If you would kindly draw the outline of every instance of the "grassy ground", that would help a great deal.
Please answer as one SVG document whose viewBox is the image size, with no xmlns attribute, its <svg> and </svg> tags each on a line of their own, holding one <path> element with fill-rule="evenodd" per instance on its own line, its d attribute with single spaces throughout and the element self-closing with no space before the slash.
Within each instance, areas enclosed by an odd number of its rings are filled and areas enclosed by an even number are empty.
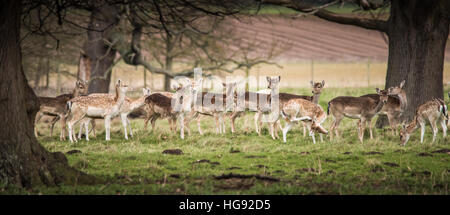
<svg viewBox="0 0 450 215">
<path fill-rule="evenodd" d="M 258 137 L 253 128 L 252 113 L 237 120 L 238 132 L 234 134 L 216 135 L 210 118 L 203 120 L 204 137 L 198 134 L 195 123 L 191 124 L 193 135 L 181 141 L 178 134 L 169 133 L 167 120 L 158 121 L 156 131 L 143 130 L 143 120 L 137 119 L 131 121 L 135 134 L 134 138 L 128 141 L 124 140 L 120 122 L 116 118 L 112 127 L 112 141 L 105 142 L 102 124 L 98 119 L 98 134 L 88 142 L 83 140 L 77 143 L 59 142 L 57 137 L 48 137 L 48 126 L 43 122 L 39 124 L 40 141 L 48 150 L 66 152 L 78 149 L 82 153 L 66 154 L 70 164 L 85 172 L 104 179 L 106 183 L 93 186 L 79 185 L 75 186 L 37 187 L 31 190 L 9 189 L 1 189 L 0 193 L 63 194 L 449 194 L 450 186 L 450 169 L 449 138 L 443 140 L 441 130 L 435 143 L 431 144 L 431 133 L 428 126 L 424 144 L 419 143 L 419 131 L 415 132 L 407 146 L 403 147 L 399 145 L 399 138 L 382 129 L 376 129 L 374 139 L 369 141 L 367 131 L 365 141 L 362 145 L 357 139 L 354 120 L 345 119 L 339 128 L 343 134 L 343 139 L 330 142 L 327 137 L 324 142 L 313 144 L 310 137 L 303 137 L 300 126 L 295 127 L 288 135 L 287 143 L 270 139 L 266 125 L 262 136 Z M 327 101 L 338 95 L 360 95 L 374 92 L 373 88 L 325 88 L 319 103 L 325 108 Z M 218 179 L 214 177 L 228 173 L 267 176 L 272 178 L 241 178 Z M 165 149 L 181 149 L 183 155 L 162 154 Z M 311 89 L 282 89 L 282 91 L 309 94 Z M 331 117 L 325 121 L 325 127 L 329 128 Z M 439 153 L 435 151 L 447 149 L 447 152 Z M 450 90 L 447 86 L 446 92 Z"/>
</svg>

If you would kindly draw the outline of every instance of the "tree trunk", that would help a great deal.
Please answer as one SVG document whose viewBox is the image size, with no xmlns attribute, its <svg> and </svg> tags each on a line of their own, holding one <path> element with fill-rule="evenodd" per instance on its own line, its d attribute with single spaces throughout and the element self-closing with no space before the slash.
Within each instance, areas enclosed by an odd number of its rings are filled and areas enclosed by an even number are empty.
<svg viewBox="0 0 450 215">
<path fill-rule="evenodd" d="M 50 66 L 50 61 L 48 57 L 46 59 L 46 72 L 45 70 L 46 74 L 46 82 L 45 86 L 47 90 L 49 87 L 49 82 Z"/>
<path fill-rule="evenodd" d="M 0 184 L 12 184 L 22 187 L 29 187 L 42 184 L 51 185 L 62 183 L 71 184 L 76 182 L 85 183 L 94 178 L 70 167 L 65 156 L 60 152 L 51 153 L 44 149 L 37 141 L 33 133 L 34 119 L 39 107 L 39 103 L 35 94 L 28 84 L 21 65 L 21 52 L 19 40 L 20 33 L 21 1 L 2 1 L 0 4 L 0 11 L 2 15 L 0 18 L 0 50 L 0 111 L 0 125 L 2 129 L 0 133 Z"/>
<path fill-rule="evenodd" d="M 111 47 L 110 40 L 111 42 L 110 36 L 111 30 L 119 23 L 119 10 L 114 6 L 103 4 L 103 5 L 93 10 L 91 14 L 89 26 L 88 35 L 84 48 L 84 56 L 81 57 L 80 62 L 87 63 L 85 68 L 91 71 L 85 71 L 85 74 L 90 74 L 88 92 L 91 93 L 109 93 L 109 88 L 111 76 L 111 70 L 116 54 L 116 50 Z"/>
<path fill-rule="evenodd" d="M 408 104 L 403 116 L 404 120 L 410 121 L 415 113 L 416 107 L 433 98 L 443 98 L 443 74 L 444 54 L 447 40 L 449 33 L 449 19 L 445 18 L 442 4 L 445 1 L 424 1 L 416 0 L 414 1 L 392 1 L 391 5 L 388 31 L 389 41 L 389 50 L 388 67 L 386 79 L 386 88 L 397 85 L 403 80 L 406 80 L 406 89 Z"/>
<path fill-rule="evenodd" d="M 172 71 L 173 65 L 173 58 L 168 56 L 166 56 L 165 63 L 165 70 L 170 71 Z M 164 91 L 170 91 L 170 84 L 171 78 L 169 76 L 165 75 L 164 78 Z"/>
</svg>

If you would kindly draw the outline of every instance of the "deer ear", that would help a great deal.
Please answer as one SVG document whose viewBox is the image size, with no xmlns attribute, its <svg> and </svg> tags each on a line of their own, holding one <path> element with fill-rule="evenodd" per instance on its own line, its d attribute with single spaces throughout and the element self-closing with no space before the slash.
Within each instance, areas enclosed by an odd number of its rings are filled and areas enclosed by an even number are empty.
<svg viewBox="0 0 450 215">
<path fill-rule="evenodd" d="M 322 87 L 324 87 L 325 83 L 324 79 L 323 81 L 322 79 Z"/>
<path fill-rule="evenodd" d="M 378 88 L 376 88 L 376 91 L 379 95 L 380 93 L 380 89 Z"/>
<path fill-rule="evenodd" d="M 278 80 L 280 83 L 281 79 L 281 76 L 278 76 Z"/>
<path fill-rule="evenodd" d="M 310 83 L 314 88 L 314 83 L 311 79 Z"/>
<path fill-rule="evenodd" d="M 405 84 L 406 80 L 403 80 L 400 84 L 400 88 L 403 88 Z"/>
<path fill-rule="evenodd" d="M 270 77 L 266 76 L 266 79 L 269 84 L 271 81 Z"/>
</svg>

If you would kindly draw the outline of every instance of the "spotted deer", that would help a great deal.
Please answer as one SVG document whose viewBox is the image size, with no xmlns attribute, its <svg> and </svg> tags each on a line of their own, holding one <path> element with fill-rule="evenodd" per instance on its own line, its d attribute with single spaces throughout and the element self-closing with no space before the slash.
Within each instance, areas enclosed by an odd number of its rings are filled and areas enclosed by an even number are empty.
<svg viewBox="0 0 450 215">
<path fill-rule="evenodd" d="M 375 100 L 371 98 L 367 97 L 359 97 L 343 96 L 337 97 L 333 99 L 328 103 L 327 114 L 332 113 L 334 120 L 330 128 L 330 140 L 334 139 L 333 138 L 333 130 L 338 138 L 339 136 L 338 127 L 341 120 L 345 117 L 355 119 L 359 119 L 358 128 L 359 126 L 358 135 L 359 139 L 362 143 L 365 129 L 367 122 L 369 125 L 370 139 L 373 139 L 372 129 L 372 125 L 371 121 L 374 116 L 383 108 L 388 99 L 388 91 L 376 88 L 377 93 L 379 97 L 379 100 Z"/>
<path fill-rule="evenodd" d="M 126 140 L 128 140 L 128 130 L 130 136 L 133 137 L 133 134 L 130 122 L 127 116 L 132 112 L 140 108 L 146 104 L 145 101 L 146 97 L 151 94 L 151 90 L 147 88 L 142 88 L 143 94 L 140 98 L 134 99 L 135 100 L 126 97 L 119 111 L 122 123 L 124 130 L 124 135 Z M 112 104 L 114 103 L 115 95 L 110 94 L 98 93 L 88 95 L 93 99 L 105 99 L 105 102 Z M 86 133 L 86 140 L 89 141 L 88 135 L 89 131 L 88 129 L 89 122 L 94 118 L 86 117 L 82 124 L 84 125 Z M 80 140 L 81 136 L 81 131 L 83 126 L 80 126 L 80 131 L 78 137 Z M 92 129 L 95 130 L 95 123 Z"/>
<path fill-rule="evenodd" d="M 323 141 L 322 134 L 327 134 L 328 132 L 320 125 L 325 121 L 327 117 L 322 107 L 310 101 L 303 99 L 295 98 L 297 99 L 292 99 L 284 100 L 280 99 L 280 103 L 281 115 L 287 122 L 286 126 L 283 129 L 283 142 L 286 142 L 286 136 L 288 131 L 299 121 L 305 122 L 305 125 L 309 132 L 309 135 L 312 137 L 314 145 L 316 143 L 315 138 L 315 132 L 319 133 L 321 136 L 321 141 Z"/>
<path fill-rule="evenodd" d="M 178 119 L 180 126 L 180 135 L 181 139 L 184 139 L 185 119 L 193 110 L 194 99 L 197 95 L 202 79 L 196 81 L 192 81 L 188 79 L 186 84 L 179 84 L 173 85 L 173 88 L 177 91 L 170 97 L 161 93 L 156 93 L 152 94 L 146 98 L 145 102 L 147 103 L 147 112 L 152 114 L 150 118 L 151 119 L 153 130 L 154 128 L 154 123 L 158 117 L 169 118 L 176 122 Z"/>
<path fill-rule="evenodd" d="M 78 97 L 78 96 L 87 94 L 87 83 L 83 81 L 77 80 L 72 94 L 63 94 L 57 97 L 38 97 L 40 104 L 40 108 L 36 115 L 35 121 L 35 127 L 43 115 L 56 116 L 52 121 L 51 130 L 51 136 L 52 136 L 54 124 L 59 120 L 61 120 L 61 129 L 60 140 L 65 140 L 66 138 L 65 129 L 66 131 L 66 115 L 67 113 L 66 104 L 70 99 Z M 35 128 L 35 136 L 38 137 L 36 126 Z"/>
<path fill-rule="evenodd" d="M 388 88 L 388 98 L 387 102 L 379 112 L 378 115 L 387 115 L 392 134 L 393 135 L 398 133 L 397 127 L 401 120 L 401 116 L 407 105 L 407 100 L 406 93 L 404 89 L 405 84 L 405 80 L 400 83 L 400 85 L 398 86 Z M 379 101 L 379 96 L 376 94 L 367 94 L 360 97 L 369 97 L 375 100 Z"/>
<path fill-rule="evenodd" d="M 224 118 L 226 113 L 234 108 L 235 98 L 235 94 L 234 94 L 237 83 L 232 83 L 228 84 L 223 84 L 226 90 L 225 94 L 219 93 L 211 93 L 203 92 L 197 95 L 197 97 L 195 100 L 196 109 L 187 117 L 186 124 L 189 124 L 190 121 L 196 118 L 197 120 L 197 127 L 200 135 L 203 135 L 203 132 L 201 128 L 201 119 L 205 116 L 210 116 L 214 118 L 216 126 L 216 133 L 223 134 L 225 133 L 225 125 Z M 190 129 L 188 129 L 188 133 L 190 133 Z"/>
<path fill-rule="evenodd" d="M 407 125 L 403 125 L 400 134 L 400 139 L 403 146 L 407 143 L 411 135 L 416 129 L 421 128 L 421 138 L 420 142 L 423 143 L 424 136 L 425 130 L 425 124 L 428 120 L 432 129 L 433 134 L 433 138 L 432 143 L 435 141 L 438 130 L 437 123 L 440 123 L 443 130 L 443 136 L 445 139 L 446 135 L 447 127 L 445 121 L 448 120 L 448 110 L 443 100 L 437 98 L 430 101 L 426 102 L 418 107 L 414 116 L 413 120 Z"/>
<path fill-rule="evenodd" d="M 87 118 L 100 119 L 104 119 L 105 123 L 106 141 L 110 141 L 110 127 L 111 119 L 116 116 L 120 114 L 120 110 L 126 98 L 126 93 L 128 90 L 128 86 L 124 84 L 121 80 L 118 80 L 115 86 L 116 93 L 112 104 L 107 95 L 93 98 L 95 97 L 84 96 L 75 98 L 70 100 L 67 104 L 69 111 L 69 119 L 67 124 L 69 131 L 69 137 L 71 142 L 77 141 L 74 133 L 73 126 L 81 120 Z"/>
</svg>

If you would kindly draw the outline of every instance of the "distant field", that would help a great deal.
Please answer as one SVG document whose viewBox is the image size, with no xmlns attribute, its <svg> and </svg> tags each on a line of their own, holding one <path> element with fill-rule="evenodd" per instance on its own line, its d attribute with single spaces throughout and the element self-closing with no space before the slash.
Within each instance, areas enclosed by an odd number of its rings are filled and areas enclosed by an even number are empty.
<svg viewBox="0 0 450 215">
<path fill-rule="evenodd" d="M 169 132 L 167 120 L 158 120 L 156 131 L 144 130 L 142 119 L 132 119 L 131 123 L 136 136 L 130 140 L 124 140 L 120 120 L 114 119 L 112 125 L 112 141 L 104 141 L 105 134 L 102 120 L 97 120 L 97 137 L 88 142 L 82 140 L 78 143 L 60 142 L 57 136 L 48 137 L 49 126 L 42 121 L 38 126 L 38 131 L 42 136 L 38 138 L 41 144 L 50 151 L 60 151 L 64 153 L 74 150 L 80 150 L 72 154 L 67 154 L 69 164 L 104 181 L 103 184 L 49 187 L 37 187 L 30 190 L 0 189 L 2 193 L 43 194 L 439 194 L 448 195 L 450 190 L 450 145 L 449 136 L 444 140 L 440 129 L 435 143 L 431 144 L 431 132 L 428 125 L 424 144 L 419 143 L 419 129 L 414 134 L 406 147 L 399 146 L 399 136 L 392 136 L 384 129 L 375 129 L 373 140 L 369 140 L 367 131 L 363 145 L 358 141 L 355 126 L 357 120 L 343 119 L 340 128 L 343 138 L 330 142 L 326 135 L 324 141 L 313 144 L 310 137 L 303 137 L 301 128 L 298 124 L 288 134 L 287 143 L 277 140 L 271 140 L 266 125 L 260 138 L 254 131 L 252 112 L 237 120 L 237 134 L 231 134 L 227 119 L 227 134 L 219 135 L 214 133 L 213 119 L 207 118 L 202 121 L 204 136 L 198 134 L 195 122 L 190 124 L 193 134 L 182 141 L 177 134 Z M 320 105 L 325 109 L 328 100 L 339 95 L 360 95 L 374 92 L 374 88 L 336 88 L 326 87 L 320 99 Z M 259 177 L 220 179 L 216 177 L 229 173 L 246 175 L 253 174 Z M 310 94 L 310 88 L 282 88 L 281 91 L 302 94 Z M 181 149 L 183 155 L 174 155 L 161 153 L 167 149 Z M 328 117 L 323 125 L 328 129 L 333 117 Z M 448 85 L 444 91 L 450 90 Z M 59 124 L 55 130 L 59 132 Z M 445 97 L 448 104 L 449 99 Z"/>
</svg>

